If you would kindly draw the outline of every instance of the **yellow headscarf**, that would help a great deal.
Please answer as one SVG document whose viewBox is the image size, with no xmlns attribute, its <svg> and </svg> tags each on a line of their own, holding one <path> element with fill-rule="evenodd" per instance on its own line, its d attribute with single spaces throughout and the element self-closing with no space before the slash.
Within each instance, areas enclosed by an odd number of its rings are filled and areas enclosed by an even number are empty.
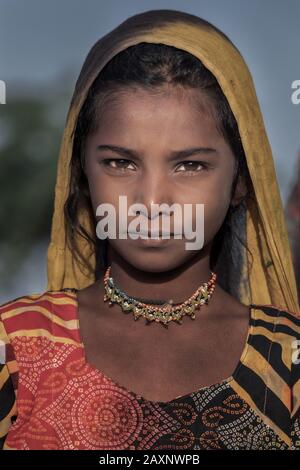
<svg viewBox="0 0 300 470">
<path fill-rule="evenodd" d="M 153 10 L 131 17 L 97 42 L 89 52 L 78 79 L 68 115 L 63 137 L 58 165 L 55 193 L 55 204 L 50 242 L 47 255 L 48 290 L 59 290 L 66 287 L 81 289 L 95 282 L 95 276 L 81 270 L 66 242 L 65 221 L 63 207 L 69 192 L 70 170 L 69 163 L 71 158 L 74 132 L 78 115 L 91 85 L 101 70 L 114 55 L 130 46 L 143 42 L 160 43 L 179 48 L 192 54 L 201 60 L 208 70 L 213 73 L 228 101 L 237 122 L 255 194 L 255 202 L 247 210 L 246 243 L 254 258 L 252 270 L 248 272 L 249 264 L 248 257 L 244 264 L 244 275 L 248 276 L 249 285 L 248 289 L 243 288 L 241 280 L 240 301 L 246 304 L 269 304 L 299 314 L 299 308 L 295 278 L 281 200 L 271 151 L 251 75 L 240 53 L 226 36 L 210 24 L 193 15 L 173 10 Z M 81 251 L 96 267 L 96 257 L 89 244 L 82 237 L 78 242 Z M 88 213 L 82 213 L 81 222 L 91 234 L 95 229 Z"/>
</svg>

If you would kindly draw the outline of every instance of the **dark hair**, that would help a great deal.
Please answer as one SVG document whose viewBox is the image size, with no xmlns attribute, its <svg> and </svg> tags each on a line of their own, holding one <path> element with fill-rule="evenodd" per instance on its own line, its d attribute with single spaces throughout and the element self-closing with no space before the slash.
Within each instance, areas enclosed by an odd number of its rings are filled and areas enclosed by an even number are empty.
<svg viewBox="0 0 300 470">
<path fill-rule="evenodd" d="M 187 52 L 172 46 L 142 42 L 129 47 L 115 55 L 103 68 L 90 88 L 86 99 L 79 114 L 75 130 L 73 150 L 71 161 L 71 170 L 70 191 L 64 207 L 68 241 L 78 261 L 92 270 L 92 268 L 79 250 L 76 243 L 76 233 L 93 244 L 96 254 L 96 278 L 107 268 L 106 246 L 107 240 L 100 240 L 88 233 L 79 221 L 79 212 L 83 206 L 94 219 L 89 192 L 87 179 L 83 170 L 85 144 L 88 135 L 96 129 L 103 102 L 106 98 L 112 99 L 116 93 L 132 88 L 141 87 L 150 91 L 160 91 L 161 86 L 168 85 L 199 89 L 207 96 L 215 117 L 217 127 L 231 148 L 236 158 L 236 172 L 232 187 L 233 196 L 239 174 L 243 178 L 247 189 L 247 194 L 238 206 L 230 206 L 223 223 L 213 241 L 211 252 L 210 267 L 218 273 L 218 281 L 223 288 L 233 295 L 239 296 L 235 290 L 236 282 L 240 277 L 243 261 L 242 253 L 243 249 L 249 250 L 245 244 L 246 216 L 247 201 L 253 192 L 245 156 L 236 121 L 226 98 L 213 74 L 205 67 L 199 59 Z"/>
</svg>

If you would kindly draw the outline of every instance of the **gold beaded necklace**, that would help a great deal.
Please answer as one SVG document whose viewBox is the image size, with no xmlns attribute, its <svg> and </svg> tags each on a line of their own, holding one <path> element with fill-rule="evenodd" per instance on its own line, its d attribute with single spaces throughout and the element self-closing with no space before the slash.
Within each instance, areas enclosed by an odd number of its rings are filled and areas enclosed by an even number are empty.
<svg viewBox="0 0 300 470">
<path fill-rule="evenodd" d="M 129 296 L 115 285 L 113 279 L 110 275 L 111 269 L 110 265 L 106 271 L 104 277 L 104 288 L 105 286 L 104 302 L 109 301 L 110 306 L 114 303 L 120 305 L 124 313 L 133 312 L 134 320 L 138 320 L 141 316 L 145 318 L 145 323 L 148 324 L 154 321 L 160 323 L 167 328 L 170 321 L 174 321 L 180 324 L 182 323 L 182 317 L 186 315 L 195 320 L 195 310 L 200 309 L 202 304 L 207 304 L 213 293 L 216 285 L 217 274 L 211 271 L 211 276 L 208 282 L 201 285 L 189 299 L 179 304 L 173 304 L 172 299 L 169 302 L 163 301 L 144 302 L 137 298 Z M 157 303 L 163 305 L 158 307 Z"/>
</svg>

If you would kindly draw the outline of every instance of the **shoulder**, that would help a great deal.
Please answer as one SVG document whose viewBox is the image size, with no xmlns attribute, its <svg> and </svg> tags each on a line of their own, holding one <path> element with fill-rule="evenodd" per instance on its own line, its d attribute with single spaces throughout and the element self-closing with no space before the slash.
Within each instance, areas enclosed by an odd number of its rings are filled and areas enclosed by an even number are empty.
<svg viewBox="0 0 300 470">
<path fill-rule="evenodd" d="M 252 326 L 251 343 L 258 351 L 268 359 L 269 364 L 273 369 L 273 376 L 275 371 L 278 377 L 285 380 L 286 384 L 292 387 L 295 394 L 295 384 L 298 390 L 297 395 L 300 393 L 300 317 L 298 313 L 294 312 L 271 305 L 253 305 L 254 309 L 252 315 Z"/>
<path fill-rule="evenodd" d="M 286 309 L 281 308 L 277 306 L 264 304 L 252 304 L 252 323 L 255 327 L 259 328 L 263 328 L 275 334 L 288 336 L 293 337 L 300 338 L 300 313 L 293 312 Z"/>
<path fill-rule="evenodd" d="M 255 405 L 263 414 L 265 420 L 286 442 L 290 442 L 289 436 L 292 416 L 297 416 L 300 408 L 300 362 L 298 353 L 300 344 L 300 321 L 299 314 L 275 305 L 263 304 L 251 304 L 251 325 L 248 342 L 248 349 L 242 361 L 242 365 L 236 377 L 238 384 L 237 390 L 241 391 L 243 397 L 246 401 L 250 398 Z"/>
<path fill-rule="evenodd" d="M 8 301 L 0 306 L 0 320 L 3 328 L 9 337 L 17 334 L 17 332 L 26 334 L 26 331 L 51 328 L 53 332 L 53 323 L 63 326 L 77 317 L 75 311 L 77 303 L 76 291 L 72 289 L 65 289 L 57 291 L 46 291 L 39 293 L 24 295 Z"/>
</svg>

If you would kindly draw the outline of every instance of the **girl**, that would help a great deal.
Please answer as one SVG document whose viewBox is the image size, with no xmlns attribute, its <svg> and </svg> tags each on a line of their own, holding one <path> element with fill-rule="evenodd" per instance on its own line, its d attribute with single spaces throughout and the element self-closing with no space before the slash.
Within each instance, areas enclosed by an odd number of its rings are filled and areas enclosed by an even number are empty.
<svg viewBox="0 0 300 470">
<path fill-rule="evenodd" d="M 1 307 L 2 370 L 1 375 L 1 433 L 3 449 L 300 449 L 299 401 L 300 379 L 297 350 L 300 333 L 299 307 L 283 213 L 272 157 L 250 73 L 239 52 L 226 36 L 205 20 L 179 11 L 153 10 L 131 17 L 97 42 L 88 54 L 77 82 L 67 119 L 58 166 L 51 240 L 48 252 L 48 284 L 46 292 L 16 298 Z M 204 235 L 202 248 L 187 250 L 185 237 L 177 238 L 177 218 L 169 212 L 171 239 L 162 239 L 162 225 L 158 225 L 158 239 L 135 239 L 129 236 L 133 213 L 129 213 L 125 236 L 101 238 L 99 226 L 105 215 L 97 210 L 104 203 L 116 209 L 116 220 L 125 215 L 118 201 L 125 196 L 129 207 L 139 203 L 139 217 L 148 224 L 163 220 L 164 208 L 153 215 L 151 209 L 155 204 L 204 205 Z M 190 220 L 194 227 L 198 220 L 193 212 Z"/>
</svg>

